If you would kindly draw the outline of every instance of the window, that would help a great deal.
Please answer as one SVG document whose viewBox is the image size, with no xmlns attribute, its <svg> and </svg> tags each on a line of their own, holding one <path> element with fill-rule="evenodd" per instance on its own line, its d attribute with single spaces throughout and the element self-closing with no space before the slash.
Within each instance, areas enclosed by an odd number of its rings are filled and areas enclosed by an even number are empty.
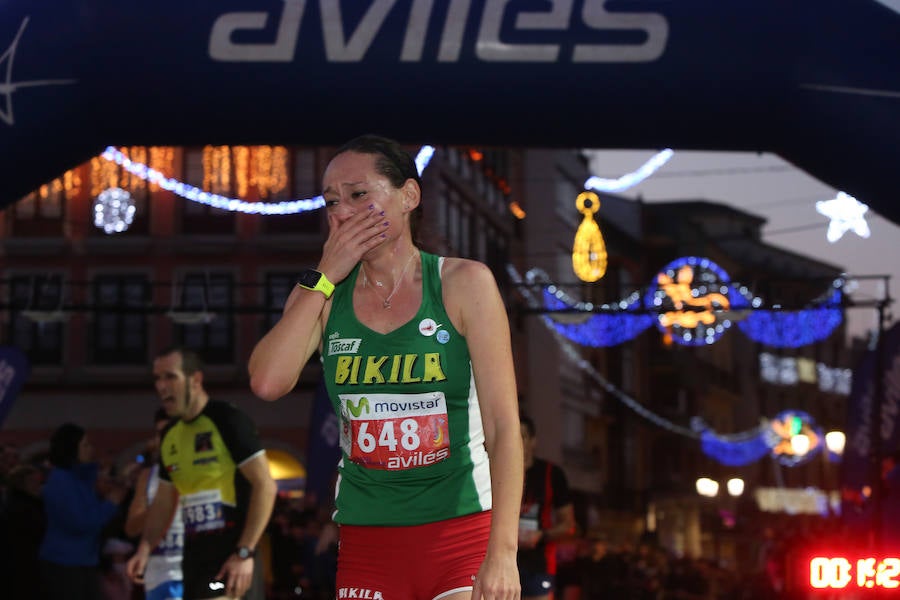
<svg viewBox="0 0 900 600">
<path fill-rule="evenodd" d="M 26 354 L 33 365 L 58 365 L 62 363 L 64 321 L 54 319 L 54 313 L 62 319 L 62 313 L 56 312 L 62 306 L 63 292 L 62 275 L 18 275 L 10 278 L 9 319 L 9 342 L 19 348 Z"/>
<path fill-rule="evenodd" d="M 13 205 L 14 231 L 16 235 L 33 236 L 62 236 L 65 211 L 66 194 L 61 178 L 57 178 L 51 182 L 28 194 Z"/>
<path fill-rule="evenodd" d="M 266 275 L 264 294 L 264 304 L 267 310 L 263 323 L 264 329 L 262 334 L 267 333 L 281 318 L 284 305 L 287 299 L 297 282 L 299 277 L 299 273 L 270 273 Z"/>
<path fill-rule="evenodd" d="M 170 315 L 176 324 L 175 338 L 179 343 L 200 353 L 208 364 L 230 364 L 234 362 L 234 286 L 233 275 L 226 273 L 213 274 L 199 273 L 190 273 L 185 276 L 179 296 L 180 302 Z"/>
<path fill-rule="evenodd" d="M 93 359 L 95 363 L 112 365 L 133 364 L 144 364 L 147 360 L 148 333 L 146 311 L 150 299 L 148 279 L 143 275 L 101 275 L 94 278 L 93 291 L 95 312 L 93 322 Z"/>
</svg>

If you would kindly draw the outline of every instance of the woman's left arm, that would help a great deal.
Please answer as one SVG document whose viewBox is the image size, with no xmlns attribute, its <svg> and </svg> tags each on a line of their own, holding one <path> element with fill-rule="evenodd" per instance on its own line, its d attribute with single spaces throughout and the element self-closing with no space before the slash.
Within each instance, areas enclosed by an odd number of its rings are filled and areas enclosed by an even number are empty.
<svg viewBox="0 0 900 600">
<path fill-rule="evenodd" d="M 486 556 L 475 582 L 472 600 L 519 599 L 519 580 L 516 560 L 518 533 L 518 521 L 521 504 L 523 481 L 523 453 L 519 419 L 516 386 L 507 314 L 494 277 L 485 265 L 474 261 L 447 259 L 454 261 L 446 270 L 445 285 L 448 308 L 466 339 L 472 364 L 484 430 L 486 448 L 489 456 L 492 490 L 492 523 Z"/>
</svg>

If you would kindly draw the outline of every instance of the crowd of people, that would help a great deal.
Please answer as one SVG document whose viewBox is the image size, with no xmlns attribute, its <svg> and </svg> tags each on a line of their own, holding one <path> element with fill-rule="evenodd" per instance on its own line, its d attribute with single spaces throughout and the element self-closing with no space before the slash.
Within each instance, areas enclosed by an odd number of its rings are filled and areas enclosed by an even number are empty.
<svg viewBox="0 0 900 600">
<path fill-rule="evenodd" d="M 561 600 L 633 599 L 674 600 L 744 600 L 805 597 L 787 584 L 790 557 L 814 541 L 837 535 L 833 522 L 785 516 L 760 532 L 757 555 L 749 574 L 726 568 L 709 559 L 675 556 L 650 543 L 617 542 L 596 530 L 564 536 L 558 548 L 554 598 Z M 276 498 L 273 513 L 259 544 L 265 597 L 271 600 L 315 599 L 328 600 L 335 598 L 338 544 L 337 526 L 331 518 L 331 504 L 310 498 L 282 496 Z M 6 542 L 1 566 L 7 591 L 2 597 L 37 599 L 54 597 L 42 592 L 41 547 L 48 524 L 41 493 L 53 468 L 46 455 L 22 461 L 13 446 L 0 447 L 5 460 L 0 460 L 0 535 Z M 140 481 L 150 470 L 149 465 L 136 465 L 116 474 L 111 464 L 102 464 L 98 470 L 96 498 L 102 503 L 104 484 L 108 490 L 113 482 L 124 490 L 112 517 L 99 530 L 97 541 L 83 556 L 96 558 L 95 565 L 86 567 L 97 574 L 96 600 L 136 600 L 145 598 L 144 588 L 131 582 L 123 569 L 139 542 L 139 536 L 129 535 L 125 521 Z M 49 580 L 60 589 L 64 589 L 60 580 Z"/>
<path fill-rule="evenodd" d="M 59 467 L 45 454 L 23 459 L 14 446 L 5 445 L 0 448 L 8 460 L 0 464 L 0 538 L 4 540 L 0 571 L 4 585 L 3 598 L 30 600 L 86 598 L 92 600 L 141 600 L 151 597 L 144 585 L 134 583 L 126 574 L 126 564 L 134 555 L 143 531 L 128 525 L 134 514 L 135 498 L 145 491 L 153 465 L 134 463 L 118 473 L 111 461 L 94 461 L 85 453 L 83 466 L 70 473 L 75 480 L 63 483 L 82 490 L 72 495 L 73 489 L 58 490 Z M 337 529 L 330 517 L 330 509 L 302 497 L 294 499 L 280 496 L 258 544 L 263 590 L 259 598 L 282 600 L 298 598 L 320 600 L 334 598 L 337 552 Z M 77 437 L 79 428 L 72 423 L 60 427 L 61 436 Z M 74 546 L 65 531 L 79 531 Z M 148 441 L 148 451 L 153 451 L 157 446 L 152 439 Z M 71 500 L 70 509 L 56 505 Z M 159 595 L 163 599 L 177 596 Z"/>
</svg>

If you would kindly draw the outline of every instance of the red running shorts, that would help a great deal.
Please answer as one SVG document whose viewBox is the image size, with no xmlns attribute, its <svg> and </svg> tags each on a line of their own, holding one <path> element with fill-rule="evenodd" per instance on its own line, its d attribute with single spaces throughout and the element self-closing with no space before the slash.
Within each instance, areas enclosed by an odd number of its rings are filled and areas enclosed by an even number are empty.
<svg viewBox="0 0 900 600">
<path fill-rule="evenodd" d="M 388 527 L 341 525 L 337 580 L 337 599 L 394 600 L 436 600 L 455 593 L 472 590 L 475 577 L 485 557 L 491 522 L 491 511 L 456 518 L 417 526 L 394 526 Z"/>
</svg>

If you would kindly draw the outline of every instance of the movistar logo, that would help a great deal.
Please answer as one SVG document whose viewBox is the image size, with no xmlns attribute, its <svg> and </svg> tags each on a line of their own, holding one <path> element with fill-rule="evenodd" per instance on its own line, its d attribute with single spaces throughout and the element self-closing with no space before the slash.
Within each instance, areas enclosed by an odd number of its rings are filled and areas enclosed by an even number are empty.
<svg viewBox="0 0 900 600">
<path fill-rule="evenodd" d="M 370 411 L 368 399 L 366 397 L 362 397 L 355 403 L 351 400 L 347 400 L 347 406 L 349 410 L 354 417 L 359 417 L 362 413 L 364 408 L 367 415 Z"/>
</svg>

